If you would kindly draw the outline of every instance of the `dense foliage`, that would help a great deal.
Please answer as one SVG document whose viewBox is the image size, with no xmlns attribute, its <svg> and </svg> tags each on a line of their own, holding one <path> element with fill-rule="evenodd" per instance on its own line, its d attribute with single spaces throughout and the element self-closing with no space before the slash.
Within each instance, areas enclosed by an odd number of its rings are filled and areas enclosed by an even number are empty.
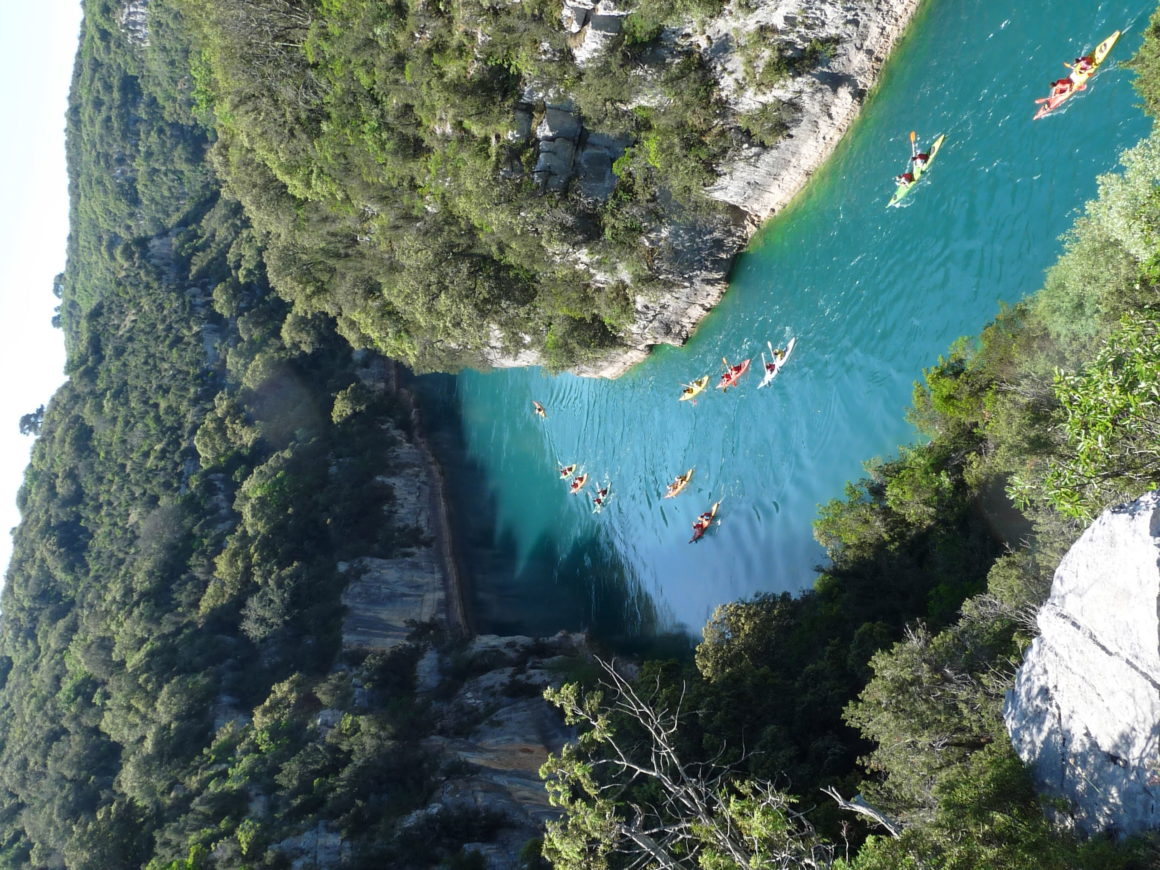
<svg viewBox="0 0 1160 870">
<path fill-rule="evenodd" d="M 1154 841 L 1080 843 L 1049 825 L 1024 769 L 1010 747 L 999 709 L 1023 649 L 1036 630 L 1031 616 L 1046 596 L 1054 567 L 1090 518 L 1108 505 L 1133 498 L 1160 484 L 1158 300 L 1160 251 L 1160 135 L 1160 130 L 1123 155 L 1123 171 L 1099 178 L 1100 193 L 1064 238 L 1064 251 L 1039 293 L 1004 311 L 976 340 L 959 340 L 916 387 L 910 418 L 925 438 L 890 461 L 870 462 L 865 479 L 848 486 L 846 497 L 824 506 L 814 531 L 831 559 L 812 591 L 798 598 L 766 596 L 721 607 L 706 626 L 693 669 L 674 663 L 646 664 L 638 684 L 657 687 L 662 706 L 683 698 L 678 743 L 692 763 L 732 762 L 735 783 L 765 782 L 801 796 L 837 785 L 839 794 L 858 791 L 881 823 L 859 831 L 840 823 L 835 806 L 820 806 L 808 817 L 846 853 L 833 866 L 851 869 L 1155 867 L 1160 851 Z M 1136 61 L 1140 90 L 1153 113 L 1160 88 L 1160 12 Z M 626 780 L 600 774 L 606 749 L 580 745 L 591 794 L 621 794 Z M 624 825 L 642 812 L 632 790 L 608 816 Z M 566 843 L 572 850 L 595 847 L 578 828 Z M 755 851 L 722 866 L 762 866 Z M 577 780 L 568 796 L 593 807 Z M 636 825 L 663 823 L 647 809 Z M 624 736 L 640 726 L 622 722 Z"/>
<path fill-rule="evenodd" d="M 428 866 L 456 854 L 460 843 L 487 835 L 485 816 L 431 817 L 403 829 L 398 820 L 428 803 L 441 778 L 433 755 L 421 746 L 433 723 L 413 690 L 415 647 L 368 654 L 340 650 L 342 561 L 405 552 L 419 533 L 391 511 L 395 447 L 408 430 L 411 411 L 383 383 L 384 359 L 353 351 L 324 318 L 295 312 L 268 287 L 262 247 L 237 202 L 223 195 L 204 155 L 210 136 L 191 114 L 186 28 L 174 7 L 151 4 L 148 42 L 121 27 L 119 3 L 87 2 L 68 122 L 73 213 L 68 266 L 58 283 L 68 348 L 68 383 L 20 425 L 39 434 L 19 500 L 23 518 L 3 593 L 0 658 L 0 867 L 152 868 L 272 867 L 339 842 L 349 866 Z"/>
<path fill-rule="evenodd" d="M 574 364 L 617 345 L 633 315 L 632 297 L 685 282 L 681 246 L 737 230 L 723 206 L 703 196 L 723 159 L 741 145 L 778 140 L 793 109 L 768 96 L 764 110 L 744 116 L 727 106 L 705 52 L 690 39 L 674 39 L 675 29 L 720 12 L 720 0 L 635 4 L 619 37 L 583 65 L 572 62 L 575 39 L 562 27 L 560 2 L 541 0 L 515 3 L 340 0 L 187 0 L 182 5 L 199 25 L 198 95 L 220 134 L 214 162 L 262 235 L 273 285 L 301 314 L 328 313 L 355 346 L 372 347 L 422 369 L 483 365 L 497 354 L 532 349 L 553 365 Z M 596 192 L 575 181 L 560 188 L 540 165 L 543 148 L 533 132 L 555 108 L 568 107 L 583 125 L 582 141 L 606 140 L 615 160 L 615 190 Z M 758 93 L 766 94 L 780 78 L 812 69 L 833 52 L 833 44 L 762 32 L 746 43 L 746 71 Z M 561 147 L 569 165 L 573 146 Z"/>
</svg>

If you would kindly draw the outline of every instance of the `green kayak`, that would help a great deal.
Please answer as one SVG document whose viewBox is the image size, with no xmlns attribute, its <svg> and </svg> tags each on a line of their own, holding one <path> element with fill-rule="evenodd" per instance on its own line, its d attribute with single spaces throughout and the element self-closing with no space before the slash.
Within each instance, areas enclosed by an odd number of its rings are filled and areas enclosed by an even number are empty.
<svg viewBox="0 0 1160 870">
<path fill-rule="evenodd" d="M 899 184 L 887 206 L 888 207 L 897 205 L 914 187 L 933 162 L 945 138 L 945 134 L 940 134 L 933 142 L 928 153 L 929 157 L 922 166 L 916 167 L 914 171 L 914 181 L 908 184 Z"/>
</svg>

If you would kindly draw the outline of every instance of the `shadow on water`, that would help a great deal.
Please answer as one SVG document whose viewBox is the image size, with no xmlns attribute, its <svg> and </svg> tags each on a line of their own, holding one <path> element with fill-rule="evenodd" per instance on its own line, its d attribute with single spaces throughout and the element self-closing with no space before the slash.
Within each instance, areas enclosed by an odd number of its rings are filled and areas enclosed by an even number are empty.
<svg viewBox="0 0 1160 870">
<path fill-rule="evenodd" d="M 665 641 L 662 615 L 602 529 L 576 536 L 541 535 L 527 552 L 521 554 L 512 530 L 501 530 L 497 524 L 496 494 L 484 468 L 468 454 L 454 375 L 425 375 L 406 378 L 423 410 L 427 438 L 444 471 L 455 550 L 474 626 L 480 633 L 550 635 L 560 630 L 587 631 L 595 639 L 619 651 L 643 643 L 672 646 Z M 688 649 L 683 634 L 681 642 L 672 648 Z"/>
</svg>

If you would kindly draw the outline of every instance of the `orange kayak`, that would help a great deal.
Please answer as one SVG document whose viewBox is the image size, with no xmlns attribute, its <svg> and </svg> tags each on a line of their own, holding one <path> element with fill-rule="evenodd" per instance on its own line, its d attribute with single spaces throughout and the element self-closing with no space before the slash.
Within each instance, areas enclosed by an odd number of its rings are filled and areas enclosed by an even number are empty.
<svg viewBox="0 0 1160 870">
<path fill-rule="evenodd" d="M 681 493 L 688 484 L 693 474 L 693 470 L 691 467 L 686 473 L 675 478 L 673 482 L 668 485 L 664 498 L 671 498 Z"/>
<path fill-rule="evenodd" d="M 717 389 L 726 390 L 736 385 L 740 378 L 748 371 L 752 359 L 747 359 L 736 365 L 731 366 L 726 362 L 727 369 L 717 385 Z"/>
<path fill-rule="evenodd" d="M 709 511 L 699 516 L 697 520 L 693 524 L 693 535 L 689 542 L 691 543 L 699 541 L 704 534 L 712 524 L 720 505 L 720 501 L 714 503 Z"/>
</svg>

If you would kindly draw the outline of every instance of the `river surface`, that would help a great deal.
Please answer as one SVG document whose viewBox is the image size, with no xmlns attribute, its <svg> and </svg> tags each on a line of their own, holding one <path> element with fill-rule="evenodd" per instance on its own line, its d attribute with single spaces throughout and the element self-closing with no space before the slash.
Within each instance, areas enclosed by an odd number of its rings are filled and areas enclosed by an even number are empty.
<svg viewBox="0 0 1160 870">
<path fill-rule="evenodd" d="M 893 455 L 917 435 L 904 418 L 914 384 L 958 336 L 977 334 L 1000 308 L 1037 290 L 1079 208 L 1096 194 L 1096 176 L 1116 169 L 1118 154 L 1150 129 L 1123 63 L 1137 50 L 1154 2 L 931 0 L 923 7 L 849 135 L 796 201 L 767 225 L 735 265 L 726 297 L 684 348 L 663 348 L 617 381 L 584 379 L 532 369 L 419 379 L 430 407 L 458 418 L 458 460 L 452 460 L 453 510 L 463 531 L 459 545 L 479 630 L 536 633 L 582 627 L 621 637 L 671 630 L 696 633 L 717 604 L 764 591 L 798 591 L 812 585 L 824 556 L 810 529 L 819 505 L 842 495 L 845 483 L 861 477 L 865 460 Z M 1032 123 L 1036 100 L 1066 71 L 1062 65 L 1118 29 L 1125 33 L 1089 89 L 1048 118 Z M 903 208 L 883 208 L 908 157 L 911 129 L 923 145 L 945 132 L 943 149 Z M 709 388 L 695 406 L 677 400 L 682 384 L 707 373 L 716 384 L 723 359 L 753 358 L 753 370 L 728 394 Z M 757 390 L 765 341 L 782 345 L 796 336 L 795 353 L 770 388 Z M 720 522 L 696 545 L 688 544 L 692 520 L 720 499 Z M 585 491 L 571 496 L 555 470 L 572 462 L 591 475 Z M 662 500 L 665 483 L 692 466 L 695 477 L 680 497 Z M 611 482 L 611 497 L 602 513 L 592 513 L 593 485 Z M 533 399 L 547 408 L 547 420 L 532 414 Z"/>
</svg>

